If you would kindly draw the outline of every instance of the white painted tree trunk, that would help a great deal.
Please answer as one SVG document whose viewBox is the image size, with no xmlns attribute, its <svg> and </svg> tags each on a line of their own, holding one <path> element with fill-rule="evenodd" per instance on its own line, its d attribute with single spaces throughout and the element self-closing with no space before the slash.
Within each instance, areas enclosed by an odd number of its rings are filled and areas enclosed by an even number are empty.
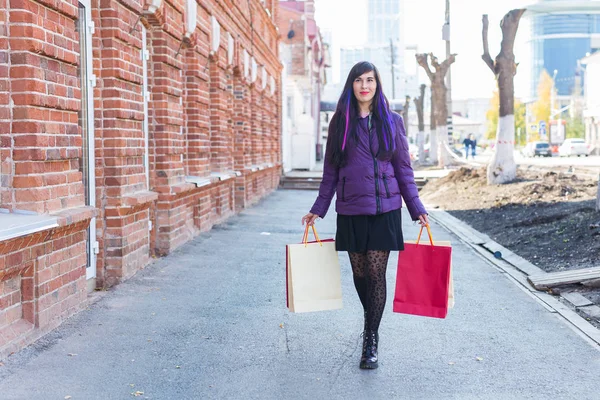
<svg viewBox="0 0 600 400">
<path fill-rule="evenodd" d="M 510 182 L 516 178 L 516 164 L 514 158 L 514 144 L 515 122 L 514 115 L 508 115 L 499 118 L 497 129 L 496 142 L 493 155 L 487 169 L 487 178 L 488 184 L 501 184 Z"/>
<path fill-rule="evenodd" d="M 431 129 L 430 132 L 430 139 L 429 156 L 430 163 L 437 164 L 438 160 L 438 141 L 436 129 Z"/>
<path fill-rule="evenodd" d="M 418 161 L 421 165 L 425 163 L 425 153 L 424 149 L 425 139 L 425 132 L 423 131 L 419 131 L 416 138 L 418 149 Z"/>
<path fill-rule="evenodd" d="M 437 126 L 438 152 L 438 167 L 443 168 L 449 166 L 452 162 L 452 157 L 448 149 L 449 147 L 448 142 L 447 125 Z"/>
</svg>

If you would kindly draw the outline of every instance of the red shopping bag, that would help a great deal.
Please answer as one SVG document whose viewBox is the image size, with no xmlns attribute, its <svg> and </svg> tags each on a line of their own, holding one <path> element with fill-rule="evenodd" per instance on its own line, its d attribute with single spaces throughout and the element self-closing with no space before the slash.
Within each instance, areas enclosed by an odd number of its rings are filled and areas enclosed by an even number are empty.
<svg viewBox="0 0 600 400">
<path fill-rule="evenodd" d="M 426 225 L 431 245 L 419 243 L 424 226 L 420 232 L 416 243 L 405 243 L 405 250 L 399 254 L 395 293 L 393 308 L 393 312 L 440 318 L 445 318 L 448 310 L 449 296 L 449 287 L 451 276 L 451 246 L 434 245 L 428 224 Z"/>
</svg>

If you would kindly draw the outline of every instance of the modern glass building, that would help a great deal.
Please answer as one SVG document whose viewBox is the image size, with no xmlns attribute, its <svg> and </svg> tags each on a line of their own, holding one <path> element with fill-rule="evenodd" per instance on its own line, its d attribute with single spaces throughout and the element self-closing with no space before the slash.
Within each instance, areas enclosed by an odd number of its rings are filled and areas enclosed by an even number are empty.
<svg viewBox="0 0 600 400">
<path fill-rule="evenodd" d="M 416 77 L 406 75 L 405 68 L 405 45 L 403 32 L 404 0 L 367 0 L 368 17 L 368 30 L 367 41 L 364 45 L 341 49 L 340 78 L 343 82 L 352 66 L 357 62 L 366 60 L 375 64 L 379 70 L 383 81 L 384 91 L 389 98 L 399 98 L 403 99 L 405 94 L 415 95 L 407 92 L 411 89 L 416 93 Z M 394 67 L 394 79 L 392 84 L 392 46 L 393 42 Z"/>
<path fill-rule="evenodd" d="M 544 68 L 552 77 L 556 70 L 556 86 L 559 96 L 567 96 L 572 94 L 577 76 L 582 76 L 578 61 L 589 53 L 600 48 L 600 2 L 591 0 L 541 0 L 527 8 L 526 17 L 530 19 L 531 72 L 531 79 L 530 94 L 531 98 L 537 97 L 537 88 L 541 72 Z"/>
<path fill-rule="evenodd" d="M 403 35 L 401 35 L 403 27 L 403 0 L 368 0 L 368 43 L 375 44 L 389 43 L 391 38 L 394 42 L 403 41 Z"/>
</svg>

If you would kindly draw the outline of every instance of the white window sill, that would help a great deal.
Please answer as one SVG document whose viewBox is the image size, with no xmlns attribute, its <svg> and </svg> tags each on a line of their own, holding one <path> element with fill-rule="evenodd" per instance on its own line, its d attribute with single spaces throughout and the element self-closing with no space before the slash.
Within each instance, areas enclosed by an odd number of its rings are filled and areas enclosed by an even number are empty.
<svg viewBox="0 0 600 400">
<path fill-rule="evenodd" d="M 14 212 L 10 213 L 0 210 L 0 241 L 4 241 L 54 228 L 59 226 L 57 217 L 46 215 Z"/>
</svg>

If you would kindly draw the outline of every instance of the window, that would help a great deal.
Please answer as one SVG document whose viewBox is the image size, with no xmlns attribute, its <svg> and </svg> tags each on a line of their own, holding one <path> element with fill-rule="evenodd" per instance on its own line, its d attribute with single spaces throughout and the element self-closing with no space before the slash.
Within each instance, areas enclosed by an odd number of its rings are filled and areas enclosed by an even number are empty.
<svg viewBox="0 0 600 400">
<path fill-rule="evenodd" d="M 148 103 L 150 99 L 150 95 L 148 85 L 148 68 L 149 52 L 147 48 L 147 32 L 145 27 L 141 24 L 142 34 L 142 48 L 141 52 L 143 75 L 143 83 L 142 87 L 143 105 L 144 116 L 143 123 L 144 149 L 144 165 L 147 185 L 147 189 L 150 190 L 149 171 L 149 133 L 148 114 L 149 112 Z"/>
<path fill-rule="evenodd" d="M 94 31 L 94 26 L 91 16 L 91 7 L 90 0 L 81 0 L 79 4 L 79 16 L 77 27 L 79 34 L 79 49 L 80 55 L 79 72 L 81 91 L 81 105 L 79 113 L 79 124 L 82 135 L 82 157 L 80 165 L 84 187 L 86 205 L 95 206 L 95 174 L 94 167 L 95 163 L 94 138 L 93 88 L 95 84 L 95 77 L 92 72 L 92 42 L 91 37 Z M 96 219 L 92 218 L 88 229 L 86 279 L 96 278 L 96 255 L 98 251 L 98 244 L 96 240 Z"/>
</svg>

